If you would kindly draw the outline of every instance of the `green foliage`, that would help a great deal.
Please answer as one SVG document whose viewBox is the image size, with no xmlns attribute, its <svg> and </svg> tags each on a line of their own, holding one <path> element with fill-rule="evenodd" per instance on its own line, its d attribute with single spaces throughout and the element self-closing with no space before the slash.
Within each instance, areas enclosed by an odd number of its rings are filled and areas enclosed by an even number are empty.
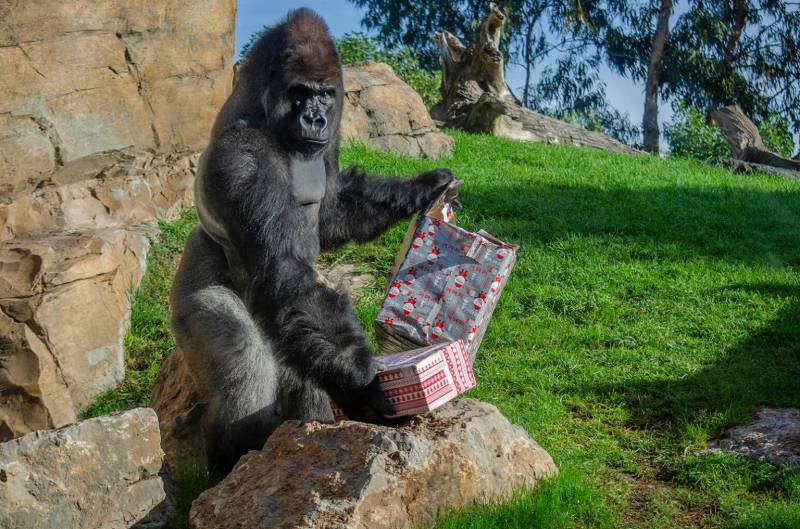
<svg viewBox="0 0 800 529">
<path fill-rule="evenodd" d="M 189 528 L 189 512 L 193 501 L 204 491 L 216 484 L 206 468 L 195 463 L 183 462 L 178 462 L 175 472 L 175 483 L 176 495 L 174 503 L 174 514 L 173 523 L 171 529 L 185 529 Z"/>
<path fill-rule="evenodd" d="M 771 114 L 758 125 L 759 132 L 766 147 L 770 150 L 784 157 L 791 157 L 794 150 L 794 140 L 789 129 L 788 119 L 774 114 Z"/>
<path fill-rule="evenodd" d="M 614 527 L 615 519 L 612 508 L 604 503 L 602 499 L 580 474 L 577 469 L 567 467 L 561 469 L 558 477 L 541 483 L 536 490 L 517 493 L 506 503 L 490 505 L 477 505 L 462 512 L 449 514 L 437 525 L 437 529 L 557 529 L 576 526 L 587 527 Z"/>
<path fill-rule="evenodd" d="M 343 64 L 348 64 L 360 61 L 369 60 L 388 64 L 400 78 L 418 93 L 429 108 L 440 99 L 439 90 L 441 79 L 441 74 L 422 67 L 410 49 L 406 48 L 391 48 L 387 49 L 380 46 L 378 39 L 360 32 L 346 33 L 342 38 L 337 40 L 336 45 Z"/>
<path fill-rule="evenodd" d="M 730 149 L 717 126 L 707 123 L 705 114 L 696 108 L 680 103 L 677 107 L 671 123 L 667 124 L 664 129 L 664 135 L 670 145 L 670 154 L 674 156 L 690 158 L 703 161 L 711 161 L 721 158 L 730 157 Z"/>
<path fill-rule="evenodd" d="M 528 95 L 526 105 L 534 110 L 577 125 L 589 130 L 602 132 L 626 144 L 635 145 L 640 136 L 639 128 L 632 124 L 627 116 L 612 108 L 607 100 L 605 86 L 601 79 L 597 68 L 600 58 L 598 54 L 585 52 L 569 54 L 544 68 L 539 79 L 531 91 L 523 91 L 523 98 Z"/>
</svg>

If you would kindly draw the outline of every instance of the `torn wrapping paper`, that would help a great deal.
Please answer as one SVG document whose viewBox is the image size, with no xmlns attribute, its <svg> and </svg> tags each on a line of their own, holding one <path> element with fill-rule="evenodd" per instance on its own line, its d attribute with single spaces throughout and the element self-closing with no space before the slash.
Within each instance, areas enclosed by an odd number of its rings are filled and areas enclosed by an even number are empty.
<svg viewBox="0 0 800 529">
<path fill-rule="evenodd" d="M 474 360 L 493 311 L 515 263 L 517 247 L 500 241 L 485 231 L 471 232 L 455 225 L 451 208 L 443 200 L 444 194 L 427 212 L 413 221 L 390 273 L 390 279 L 385 298 L 375 320 L 376 333 L 382 353 L 393 353 L 431 344 L 446 343 L 462 339 L 471 359 Z"/>
<path fill-rule="evenodd" d="M 433 410 L 476 385 L 469 357 L 462 341 L 458 340 L 447 344 L 440 344 L 376 358 L 378 366 L 378 380 L 386 398 L 395 411 L 391 417 L 407 416 L 427 412 Z M 341 409 L 331 401 L 331 406 L 335 420 L 341 420 L 346 418 Z"/>
</svg>

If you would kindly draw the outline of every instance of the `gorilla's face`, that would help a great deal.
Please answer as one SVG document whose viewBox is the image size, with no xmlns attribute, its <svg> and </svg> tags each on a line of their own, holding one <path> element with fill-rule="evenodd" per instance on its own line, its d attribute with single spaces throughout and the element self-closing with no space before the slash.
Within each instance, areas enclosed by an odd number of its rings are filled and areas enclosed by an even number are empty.
<svg viewBox="0 0 800 529">
<path fill-rule="evenodd" d="M 331 128 L 327 125 L 333 121 L 333 111 L 336 98 L 336 88 L 331 85 L 311 83 L 299 83 L 290 86 L 287 92 L 287 96 L 292 106 L 294 113 L 289 128 L 290 135 L 296 140 L 313 144 L 324 145 L 329 142 Z"/>
<path fill-rule="evenodd" d="M 265 103 L 267 114 L 273 124 L 278 123 L 281 130 L 286 130 L 288 143 L 298 151 L 309 153 L 317 152 L 326 146 L 335 134 L 337 93 L 340 88 L 333 83 L 322 81 L 311 81 L 300 78 L 283 79 L 271 86 Z"/>
</svg>

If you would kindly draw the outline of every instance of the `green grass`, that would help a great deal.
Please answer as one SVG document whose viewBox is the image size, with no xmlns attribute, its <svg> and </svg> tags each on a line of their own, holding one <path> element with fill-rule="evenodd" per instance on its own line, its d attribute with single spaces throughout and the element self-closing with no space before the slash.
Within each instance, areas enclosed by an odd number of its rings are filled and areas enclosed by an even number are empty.
<svg viewBox="0 0 800 529">
<path fill-rule="evenodd" d="M 459 223 L 470 229 L 483 228 L 504 240 L 520 245 L 519 259 L 483 343 L 475 367 L 479 385 L 469 395 L 493 403 L 513 422 L 521 425 L 554 456 L 562 474 L 533 493 L 522 492 L 506 505 L 478 507 L 446 516 L 439 528 L 708 527 L 735 529 L 800 527 L 800 469 L 779 469 L 731 456 L 698 457 L 692 454 L 729 427 L 750 421 L 759 405 L 800 407 L 800 184 L 765 175 L 744 175 L 686 160 L 631 157 L 587 149 L 521 143 L 453 132 L 457 142 L 453 159 L 436 162 L 399 158 L 355 146 L 343 150 L 343 164 L 356 163 L 375 173 L 408 175 L 444 164 L 463 180 Z M 182 239 L 195 219 L 190 215 L 176 224 L 164 224 L 162 240 L 155 245 L 145 281 L 135 296 L 131 329 L 128 335 L 128 378 L 121 389 L 108 393 L 92 409 L 92 414 L 145 403 L 160 359 L 171 349 L 165 295 Z M 347 247 L 323 260 L 356 262 L 379 279 L 361 295 L 356 312 L 372 338 L 372 319 L 381 300 L 386 273 L 407 225 L 402 223 L 371 244 Z"/>
</svg>

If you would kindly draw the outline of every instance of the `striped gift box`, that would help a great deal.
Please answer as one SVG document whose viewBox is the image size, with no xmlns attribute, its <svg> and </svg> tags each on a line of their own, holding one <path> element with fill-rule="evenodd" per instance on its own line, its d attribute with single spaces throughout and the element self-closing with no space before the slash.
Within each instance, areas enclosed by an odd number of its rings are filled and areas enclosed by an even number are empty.
<svg viewBox="0 0 800 529">
<path fill-rule="evenodd" d="M 378 379 L 385 396 L 394 409 L 393 417 L 413 415 L 433 410 L 476 385 L 469 356 L 461 339 L 447 344 L 438 344 L 409 351 L 383 356 L 376 359 L 379 366 Z M 336 420 L 341 420 L 347 417 L 332 401 L 331 406 Z"/>
</svg>

